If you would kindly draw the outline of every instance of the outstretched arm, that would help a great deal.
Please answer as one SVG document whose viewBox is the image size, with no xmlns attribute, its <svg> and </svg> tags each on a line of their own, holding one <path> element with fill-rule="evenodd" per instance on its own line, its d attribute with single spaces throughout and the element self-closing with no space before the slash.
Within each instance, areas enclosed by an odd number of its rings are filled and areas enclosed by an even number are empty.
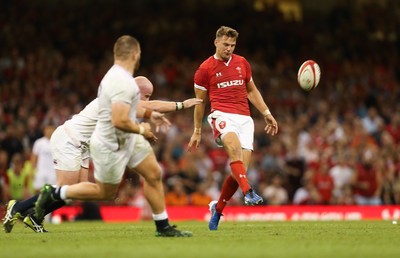
<svg viewBox="0 0 400 258">
<path fill-rule="evenodd" d="M 201 104 L 203 100 L 198 98 L 191 98 L 181 102 L 167 101 L 155 100 L 145 101 L 141 101 L 140 100 L 139 105 L 144 108 L 163 113 L 171 112 L 189 108 L 193 107 L 193 106 Z"/>
<path fill-rule="evenodd" d="M 266 124 L 265 130 L 267 134 L 275 135 L 278 131 L 278 125 L 275 119 L 272 115 L 261 94 L 257 88 L 253 80 L 251 80 L 247 85 L 248 98 L 249 100 L 257 109 L 264 117 Z"/>
<path fill-rule="evenodd" d="M 166 118 L 164 114 L 150 109 L 143 108 L 139 103 L 136 110 L 137 110 L 137 116 L 138 118 L 149 119 L 151 123 L 155 125 L 156 127 L 156 132 L 160 131 L 164 132 L 168 131 L 169 127 L 171 126 L 171 122 Z M 148 101 L 143 101 L 146 102 Z"/>
<path fill-rule="evenodd" d="M 188 146 L 189 151 L 191 150 L 193 145 L 194 145 L 196 149 L 198 148 L 201 140 L 201 131 L 205 108 L 205 100 L 207 96 L 207 92 L 199 89 L 195 88 L 195 93 L 197 98 L 201 99 L 204 101 L 200 104 L 195 106 L 194 111 L 194 131 L 191 138 L 189 143 Z"/>
</svg>

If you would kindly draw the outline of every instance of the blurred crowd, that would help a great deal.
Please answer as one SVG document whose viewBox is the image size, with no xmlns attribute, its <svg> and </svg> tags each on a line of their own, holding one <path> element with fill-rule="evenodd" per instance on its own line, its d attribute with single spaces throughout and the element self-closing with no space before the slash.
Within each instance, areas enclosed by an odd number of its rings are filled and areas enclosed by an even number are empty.
<svg viewBox="0 0 400 258">
<path fill-rule="evenodd" d="M 96 96 L 99 81 L 112 63 L 112 44 L 121 34 L 130 34 L 138 38 L 142 45 L 142 60 L 137 75 L 145 75 L 153 82 L 155 89 L 152 99 L 160 99 L 181 101 L 194 96 L 193 85 L 193 73 L 203 60 L 214 53 L 213 42 L 217 28 L 221 25 L 231 26 L 240 32 L 235 53 L 245 56 L 250 61 L 253 71 L 253 78 L 279 125 L 279 134 L 271 138 L 264 133 L 264 122 L 262 116 L 252 108 L 256 128 L 253 160 L 248 170 L 250 182 L 264 198 L 267 205 L 314 205 L 319 204 L 354 205 L 400 204 L 400 14 L 400 5 L 395 1 L 387 1 L 382 5 L 372 2 L 355 8 L 350 1 L 339 1 L 328 13 L 304 12 L 300 21 L 285 17 L 275 4 L 266 4 L 264 8 L 254 9 L 254 1 L 237 0 L 229 1 L 165 1 L 159 0 L 113 1 L 112 5 L 106 1 L 4 1 L 0 15 L 1 46 L 0 51 L 0 201 L 4 203 L 11 199 L 24 199 L 35 191 L 32 185 L 36 170 L 31 161 L 33 144 L 42 137 L 45 126 L 57 126 L 79 111 Z M 227 156 L 213 141 L 210 127 L 204 122 L 201 147 L 195 152 L 187 152 L 187 145 L 193 130 L 193 110 L 185 110 L 166 115 L 173 124 L 169 132 L 157 134 L 160 140 L 154 147 L 162 168 L 168 205 L 207 205 L 210 200 L 217 199 L 224 177 L 230 173 Z M 140 178 L 128 171 L 114 204 L 145 206 Z M 302 92 L 296 81 L 298 67 L 308 58 L 319 62 L 322 73 L 321 82 L 313 92 Z M 242 195 L 238 190 L 230 205 L 242 205 Z"/>
</svg>

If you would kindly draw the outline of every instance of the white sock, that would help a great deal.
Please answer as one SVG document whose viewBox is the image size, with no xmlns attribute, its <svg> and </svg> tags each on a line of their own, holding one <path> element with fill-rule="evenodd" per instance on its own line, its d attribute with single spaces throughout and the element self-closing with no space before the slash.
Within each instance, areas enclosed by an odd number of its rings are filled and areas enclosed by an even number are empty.
<svg viewBox="0 0 400 258">
<path fill-rule="evenodd" d="M 168 215 L 165 209 L 162 213 L 158 214 L 152 214 L 153 220 L 155 221 L 168 219 Z"/>
<path fill-rule="evenodd" d="M 61 187 L 60 190 L 60 196 L 62 200 L 66 200 L 67 198 L 67 191 L 68 185 L 65 185 Z"/>
</svg>

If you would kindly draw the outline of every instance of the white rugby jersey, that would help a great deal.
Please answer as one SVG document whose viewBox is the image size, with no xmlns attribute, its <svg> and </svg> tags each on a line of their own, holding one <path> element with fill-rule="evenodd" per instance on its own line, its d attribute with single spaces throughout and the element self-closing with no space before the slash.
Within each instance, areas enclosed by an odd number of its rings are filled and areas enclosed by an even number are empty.
<svg viewBox="0 0 400 258">
<path fill-rule="evenodd" d="M 49 139 L 45 137 L 41 137 L 34 142 L 33 146 L 32 153 L 37 156 L 36 174 L 41 175 L 46 175 L 55 174 L 55 170 L 53 162 L 53 159 L 51 151 L 50 141 Z M 52 184 L 56 182 L 45 182 L 47 183 L 51 183 Z"/>
<path fill-rule="evenodd" d="M 114 127 L 111 122 L 112 112 L 112 103 L 121 102 L 131 105 L 129 116 L 132 122 L 136 120 L 136 109 L 140 99 L 140 92 L 135 80 L 130 73 L 119 65 L 113 65 L 106 74 L 101 81 L 98 93 L 98 108 L 99 106 L 98 115 L 98 120 L 95 129 L 94 134 L 98 137 L 100 141 L 113 150 L 117 150 L 126 143 L 131 135 L 131 133 L 125 132 Z"/>
<path fill-rule="evenodd" d="M 72 116 L 72 118 L 64 123 L 64 127 L 67 132 L 72 139 L 79 142 L 83 142 L 88 143 L 93 132 L 95 128 L 98 118 L 98 99 L 96 98 L 89 103 L 81 112 Z"/>
</svg>

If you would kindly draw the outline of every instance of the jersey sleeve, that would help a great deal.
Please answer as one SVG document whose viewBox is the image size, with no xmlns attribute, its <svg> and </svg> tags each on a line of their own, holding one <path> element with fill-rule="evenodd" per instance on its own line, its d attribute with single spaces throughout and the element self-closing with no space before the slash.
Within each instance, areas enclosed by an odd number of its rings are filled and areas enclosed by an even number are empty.
<svg viewBox="0 0 400 258">
<path fill-rule="evenodd" d="M 246 79 L 245 77 L 246 82 L 249 82 L 252 78 L 252 72 L 250 64 L 244 57 L 243 60 L 243 61 L 246 72 Z"/>
<path fill-rule="evenodd" d="M 194 87 L 201 90 L 208 91 L 209 87 L 209 77 L 206 69 L 202 67 L 199 67 L 195 74 L 194 79 Z"/>
</svg>

